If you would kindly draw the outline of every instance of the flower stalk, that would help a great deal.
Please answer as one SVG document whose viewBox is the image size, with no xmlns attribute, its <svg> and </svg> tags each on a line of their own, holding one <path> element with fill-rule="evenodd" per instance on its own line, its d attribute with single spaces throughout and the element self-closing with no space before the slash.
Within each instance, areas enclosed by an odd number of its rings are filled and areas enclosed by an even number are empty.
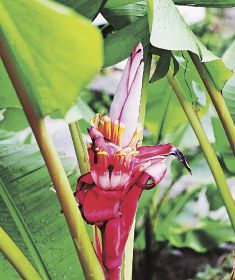
<svg viewBox="0 0 235 280">
<path fill-rule="evenodd" d="M 205 156 L 214 177 L 216 183 L 218 187 L 219 192 L 226 208 L 233 228 L 235 231 L 235 203 L 233 199 L 225 178 L 223 171 L 220 165 L 217 157 L 208 139 L 199 119 L 197 115 L 193 109 L 190 103 L 185 100 L 182 93 L 183 91 L 178 81 L 176 75 L 174 78 L 171 70 L 167 73 L 167 78 L 184 111 L 197 137 Z"/>
<path fill-rule="evenodd" d="M 12 265 L 23 279 L 26 280 L 42 280 L 38 273 L 28 260 L 23 253 L 3 229 L 4 228 L 0 227 L 0 251 Z"/>
<path fill-rule="evenodd" d="M 78 121 L 72 123 L 70 123 L 69 126 L 70 131 L 73 142 L 74 147 L 78 163 L 81 174 L 82 175 L 90 171 L 89 159 L 88 158 L 87 152 L 83 138 L 79 125 Z"/>
<path fill-rule="evenodd" d="M 231 147 L 234 154 L 235 156 L 235 126 L 232 119 L 221 92 L 220 91 L 216 89 L 215 85 L 211 76 L 203 62 L 200 61 L 197 55 L 191 52 L 189 52 L 189 54 L 202 80 L 212 101 L 217 112 L 221 122 L 223 126 Z"/>
<path fill-rule="evenodd" d="M 3 36 L 0 37 L 0 55 L 7 71 L 18 96 L 28 121 L 32 129 L 46 164 L 53 183 L 70 231 L 86 279 L 95 279 L 99 280 L 104 279 L 104 275 L 103 270 L 98 260 L 93 248 L 82 217 L 80 212 L 77 207 L 77 204 L 74 198 L 72 190 L 58 154 L 50 136 L 47 131 L 45 126 L 44 119 L 40 117 L 36 114 L 32 105 L 28 98 L 30 94 L 26 89 L 25 85 L 19 76 L 17 70 L 7 47 L 7 42 L 5 41 Z"/>
</svg>

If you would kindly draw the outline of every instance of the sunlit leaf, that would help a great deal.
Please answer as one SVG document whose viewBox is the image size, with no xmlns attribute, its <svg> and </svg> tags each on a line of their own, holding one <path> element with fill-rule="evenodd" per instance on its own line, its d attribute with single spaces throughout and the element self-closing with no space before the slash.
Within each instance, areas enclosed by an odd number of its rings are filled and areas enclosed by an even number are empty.
<svg viewBox="0 0 235 280">
<path fill-rule="evenodd" d="M 19 76 L 28 92 L 29 97 L 39 115 L 45 115 L 57 109 L 63 117 L 68 109 L 72 106 L 81 90 L 97 72 L 102 64 L 102 44 L 100 32 L 85 19 L 64 6 L 51 2 L 43 0 L 35 1 L 36 0 L 28 1 L 23 0 L 15 1 L 0 0 L 0 7 L 1 19 L 0 17 L 1 36 L 10 54 Z"/>
</svg>

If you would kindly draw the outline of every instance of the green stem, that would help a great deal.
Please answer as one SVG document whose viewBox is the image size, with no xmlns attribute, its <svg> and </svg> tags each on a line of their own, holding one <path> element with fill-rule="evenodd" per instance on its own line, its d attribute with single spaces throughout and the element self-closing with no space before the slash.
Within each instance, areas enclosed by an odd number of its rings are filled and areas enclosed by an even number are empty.
<svg viewBox="0 0 235 280">
<path fill-rule="evenodd" d="M 90 167 L 88 157 L 87 152 L 83 138 L 78 122 L 74 122 L 69 124 L 69 127 L 76 155 L 78 162 L 79 167 L 81 174 L 85 174 L 90 171 Z"/>
<path fill-rule="evenodd" d="M 222 95 L 220 91 L 216 89 L 214 82 L 204 63 L 201 62 L 196 54 L 189 52 L 191 58 L 204 84 L 211 99 L 218 114 L 225 131 L 226 134 L 229 141 L 234 154 L 235 156 L 235 126 L 232 119 L 228 109 Z"/>
<path fill-rule="evenodd" d="M 26 116 L 34 134 L 44 159 L 53 183 L 65 217 L 81 263 L 86 279 L 95 279 L 99 280 L 104 279 L 104 273 L 95 253 L 88 234 L 81 214 L 78 209 L 77 204 L 74 198 L 72 190 L 58 154 L 50 136 L 47 131 L 45 125 L 44 120 L 36 114 L 29 100 L 30 92 L 27 92 L 26 87 L 22 80 L 20 78 L 17 71 L 8 48 L 3 36 L 0 37 L 0 55 L 12 82 L 21 103 Z"/>
<path fill-rule="evenodd" d="M 152 55 L 148 52 L 148 48 L 147 46 L 144 50 L 144 64 L 143 81 L 142 92 L 140 108 L 139 121 L 142 125 L 144 128 L 144 123 L 145 111 L 147 100 L 147 94 L 148 90 L 149 78 L 151 65 L 151 61 Z M 132 265 L 133 259 L 134 239 L 135 221 L 135 217 L 134 219 L 128 239 L 126 244 L 125 251 L 125 255 L 123 263 L 123 268 L 124 279 L 127 280 L 131 280 L 132 278 Z"/>
<path fill-rule="evenodd" d="M 207 137 L 203 128 L 197 115 L 191 106 L 191 104 L 184 99 L 183 94 L 183 90 L 180 85 L 176 77 L 173 77 L 172 72 L 169 72 L 167 75 L 168 80 L 182 107 L 197 137 L 208 163 L 213 175 L 219 191 L 230 218 L 231 223 L 235 231 L 235 203 L 233 199 L 227 184 L 223 171 L 221 167 L 214 151 Z"/>
<path fill-rule="evenodd" d="M 35 269 L 24 255 L 22 252 L 16 245 L 13 241 L 1 227 L 0 228 L 0 250 L 5 257 L 9 261 L 19 274 L 24 280 L 42 280 L 42 279 L 39 275 Z"/>
<path fill-rule="evenodd" d="M 88 173 L 90 170 L 90 166 L 87 151 L 79 125 L 78 121 L 77 121 L 70 124 L 69 125 L 71 135 L 73 142 L 78 163 L 81 174 L 82 175 Z M 94 225 L 92 226 L 93 236 L 93 244 L 96 251 L 97 253 L 97 249 L 99 246 L 96 241 L 96 232 L 98 232 L 98 237 L 101 245 L 102 243 L 101 238 L 100 229 Z"/>
</svg>

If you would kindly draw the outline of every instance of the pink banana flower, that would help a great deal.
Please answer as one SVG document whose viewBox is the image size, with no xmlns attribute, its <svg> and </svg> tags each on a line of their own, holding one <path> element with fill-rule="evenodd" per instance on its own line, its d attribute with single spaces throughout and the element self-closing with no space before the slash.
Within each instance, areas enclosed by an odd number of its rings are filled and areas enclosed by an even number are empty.
<svg viewBox="0 0 235 280">
<path fill-rule="evenodd" d="M 110 109 L 109 117 L 98 114 L 93 118 L 92 125 L 88 129 L 92 142 L 88 149 L 91 172 L 81 176 L 78 180 L 75 196 L 85 220 L 90 224 L 94 224 L 101 229 L 102 239 L 102 252 L 98 252 L 98 255 L 107 272 L 108 279 L 115 280 L 119 280 L 123 253 L 126 243 L 136 212 L 139 199 L 143 190 L 152 188 L 160 182 L 166 173 L 167 168 L 165 162 L 166 157 L 173 155 L 191 172 L 186 160 L 180 150 L 170 144 L 151 146 L 144 146 L 138 147 L 138 143 L 142 136 L 142 129 L 138 122 L 141 94 L 143 71 L 143 49 L 141 44 L 138 44 L 132 54 L 128 61 L 116 93 Z"/>
</svg>

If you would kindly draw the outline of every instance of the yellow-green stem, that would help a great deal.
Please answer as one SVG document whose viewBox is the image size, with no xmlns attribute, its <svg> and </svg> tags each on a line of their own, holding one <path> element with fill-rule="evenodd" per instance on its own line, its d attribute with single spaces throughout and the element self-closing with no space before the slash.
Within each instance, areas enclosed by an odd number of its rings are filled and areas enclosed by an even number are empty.
<svg viewBox="0 0 235 280">
<path fill-rule="evenodd" d="M 235 156 L 235 126 L 232 119 L 225 102 L 223 98 L 222 94 L 216 87 L 211 76 L 206 67 L 204 63 L 200 61 L 197 55 L 193 53 L 189 52 L 191 58 L 203 82 L 212 101 L 217 112 L 226 134 L 229 141 L 234 154 Z"/>
<path fill-rule="evenodd" d="M 190 103 L 184 99 L 183 94 L 183 90 L 178 82 L 177 77 L 173 77 L 171 70 L 167 75 L 168 80 L 182 107 L 197 137 L 208 163 L 213 175 L 219 191 L 230 218 L 231 223 L 235 231 L 235 203 L 232 197 L 231 193 L 229 189 L 222 169 L 220 165 L 216 155 L 208 139 L 199 119 L 197 115 L 193 109 Z"/>
<path fill-rule="evenodd" d="M 148 52 L 149 48 L 147 46 L 144 50 L 144 65 L 143 80 L 142 91 L 140 109 L 139 117 L 139 121 L 142 125 L 144 128 L 144 123 L 145 111 L 147 100 L 147 92 L 148 88 L 150 71 L 151 65 L 151 61 L 152 55 Z M 123 273 L 122 274 L 124 279 L 127 280 L 131 280 L 132 278 L 132 264 L 133 260 L 134 240 L 135 221 L 135 217 L 134 219 L 128 239 L 126 244 L 125 251 L 125 255 L 123 259 L 123 265 L 122 269 Z"/>
<path fill-rule="evenodd" d="M 0 250 L 2 253 L 11 264 L 16 270 L 22 278 L 22 279 L 27 280 L 42 280 L 42 279 L 39 275 L 35 269 L 17 246 L 4 230 L 0 226 Z"/>
<path fill-rule="evenodd" d="M 79 167 L 81 174 L 81 175 L 85 174 L 90 171 L 90 167 L 88 157 L 87 152 L 80 128 L 78 122 L 74 122 L 69 124 L 69 127 L 76 155 L 78 162 Z"/>
<path fill-rule="evenodd" d="M 75 201 L 71 187 L 57 152 L 51 138 L 46 129 L 44 120 L 36 114 L 33 107 L 28 98 L 31 92 L 27 92 L 25 85 L 19 76 L 9 50 L 5 44 L 6 42 L 3 36 L 0 39 L 0 55 L 12 82 L 23 108 L 28 121 L 32 129 L 42 154 L 48 169 L 65 217 L 81 263 L 86 279 L 95 279 L 100 280 L 104 279 L 104 275 L 103 270 L 97 258 L 87 232 L 85 226 L 83 219 Z"/>
</svg>

